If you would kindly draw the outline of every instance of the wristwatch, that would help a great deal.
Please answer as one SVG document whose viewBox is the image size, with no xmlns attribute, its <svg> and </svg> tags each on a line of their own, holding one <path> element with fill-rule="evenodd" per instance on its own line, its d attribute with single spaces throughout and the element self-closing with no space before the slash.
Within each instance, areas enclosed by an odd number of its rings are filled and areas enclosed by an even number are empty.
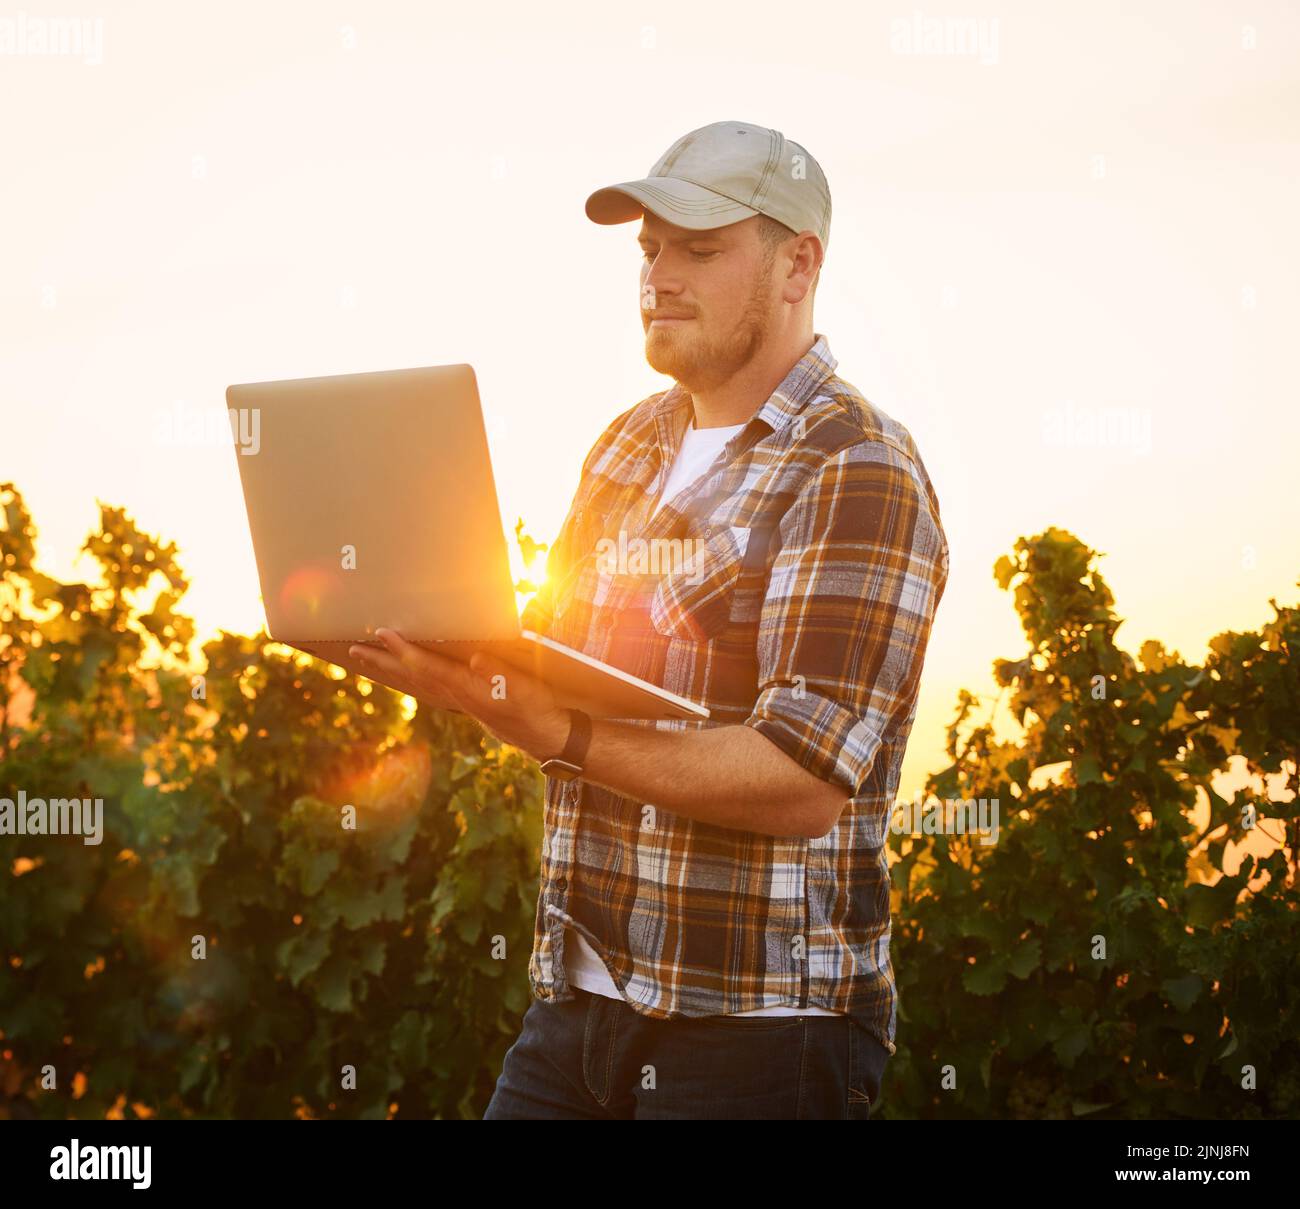
<svg viewBox="0 0 1300 1209">
<path fill-rule="evenodd" d="M 565 782 L 573 780 L 581 776 L 591 737 L 591 719 L 585 712 L 570 707 L 569 712 L 571 725 L 566 743 L 560 755 L 543 761 L 539 766 L 543 774 Z"/>
</svg>

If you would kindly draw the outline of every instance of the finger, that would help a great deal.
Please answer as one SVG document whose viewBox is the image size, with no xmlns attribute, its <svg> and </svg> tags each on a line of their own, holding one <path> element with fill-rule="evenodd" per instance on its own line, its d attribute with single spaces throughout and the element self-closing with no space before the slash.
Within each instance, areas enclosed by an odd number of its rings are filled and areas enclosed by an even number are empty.
<svg viewBox="0 0 1300 1209">
<path fill-rule="evenodd" d="M 376 636 L 383 643 L 387 652 L 397 659 L 407 675 L 419 684 L 431 679 L 439 691 L 473 691 L 473 680 L 464 665 L 458 661 L 407 641 L 397 631 L 382 627 L 376 630 Z"/>
<path fill-rule="evenodd" d="M 402 673 L 392 656 L 368 646 L 351 646 L 348 653 L 360 670 L 359 674 L 364 675 L 375 682 L 397 690 L 413 694 L 416 688 Z M 389 663 L 380 662 L 386 659 Z"/>
<path fill-rule="evenodd" d="M 447 685 L 466 686 L 468 681 L 464 674 L 464 665 L 457 660 L 409 642 L 396 631 L 382 627 L 376 630 L 376 636 L 383 643 L 386 650 L 399 659 L 410 675 L 420 676 L 426 674 L 433 676 L 441 683 Z"/>
<path fill-rule="evenodd" d="M 508 676 L 512 670 L 504 663 L 481 652 L 474 652 L 466 665 L 474 685 L 474 691 L 486 699 L 497 709 L 510 704 L 510 700 L 507 696 L 507 690 L 510 683 Z"/>
<path fill-rule="evenodd" d="M 504 671 L 504 664 L 481 651 L 476 651 L 471 656 L 467 664 L 477 678 L 483 680 L 490 680 L 493 675 Z"/>
<path fill-rule="evenodd" d="M 471 656 L 469 666 L 472 672 L 487 688 L 494 699 L 501 701 L 509 700 L 516 709 L 528 710 L 534 707 L 547 708 L 553 701 L 551 690 L 543 681 L 493 655 L 480 651 Z"/>
<path fill-rule="evenodd" d="M 490 687 L 499 682 L 497 678 L 507 682 L 513 677 L 518 676 L 521 682 L 527 675 L 497 657 L 482 651 L 477 651 L 470 658 L 467 665 L 477 681 Z"/>
<path fill-rule="evenodd" d="M 355 645 L 349 648 L 349 653 L 361 668 L 364 675 L 391 688 L 441 708 L 458 709 L 459 704 L 445 686 L 432 684 L 425 679 L 412 674 L 397 657 L 379 647 Z"/>
<path fill-rule="evenodd" d="M 406 678 L 393 670 L 382 670 L 362 651 L 353 657 L 356 665 L 356 674 L 393 690 L 413 696 L 425 690 L 413 684 Z"/>
<path fill-rule="evenodd" d="M 398 657 L 386 650 L 370 645 L 354 645 L 349 648 L 349 654 L 369 671 L 381 676 L 401 677 L 404 670 Z"/>
</svg>

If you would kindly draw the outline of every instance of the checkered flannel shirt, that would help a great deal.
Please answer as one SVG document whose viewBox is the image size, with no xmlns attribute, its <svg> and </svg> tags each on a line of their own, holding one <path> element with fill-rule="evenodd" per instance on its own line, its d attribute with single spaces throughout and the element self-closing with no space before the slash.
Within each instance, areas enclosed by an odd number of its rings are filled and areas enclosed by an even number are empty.
<svg viewBox="0 0 1300 1209">
<path fill-rule="evenodd" d="M 691 397 L 679 386 L 651 396 L 617 417 L 589 451 L 574 501 L 548 557 L 546 582 L 524 611 L 524 626 L 708 707 L 710 720 L 628 723 L 672 729 L 750 725 L 808 771 L 843 788 L 849 801 L 835 827 L 820 839 L 780 837 L 692 820 L 581 781 L 546 780 L 540 896 L 528 978 L 535 998 L 555 1002 L 573 998 L 564 967 L 565 927 L 577 929 L 600 955 L 631 1008 L 660 1019 L 727 1014 L 780 1005 L 825 1008 L 852 1016 L 893 1054 L 898 998 L 890 957 L 890 885 L 885 843 L 932 621 L 947 581 L 949 556 L 935 492 L 909 432 L 839 377 L 826 338 L 821 335 L 700 479 L 650 516 L 693 415 Z M 695 555 L 647 575 L 628 561 L 637 539 L 668 551 L 674 538 Z"/>
</svg>

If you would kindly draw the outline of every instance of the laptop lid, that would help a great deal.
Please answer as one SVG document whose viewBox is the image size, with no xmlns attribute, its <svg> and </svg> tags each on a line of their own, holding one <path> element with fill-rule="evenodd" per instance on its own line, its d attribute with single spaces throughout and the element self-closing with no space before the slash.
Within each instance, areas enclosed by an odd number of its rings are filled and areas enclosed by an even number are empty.
<svg viewBox="0 0 1300 1209">
<path fill-rule="evenodd" d="M 372 636 L 376 627 L 391 626 L 413 641 L 516 638 L 520 632 L 513 583 L 497 500 L 475 376 L 469 364 L 231 385 L 226 392 L 228 409 L 257 409 L 257 428 L 243 415 L 239 432 L 258 431 L 259 441 L 235 446 L 269 632 L 278 641 L 357 641 Z"/>
</svg>

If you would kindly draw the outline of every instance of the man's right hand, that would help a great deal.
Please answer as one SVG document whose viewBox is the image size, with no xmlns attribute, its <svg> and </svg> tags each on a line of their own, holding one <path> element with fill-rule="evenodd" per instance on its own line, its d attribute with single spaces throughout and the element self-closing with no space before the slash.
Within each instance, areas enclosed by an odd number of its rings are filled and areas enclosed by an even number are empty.
<svg viewBox="0 0 1300 1209">
<path fill-rule="evenodd" d="M 412 697 L 427 707 L 463 714 L 462 710 L 449 699 L 433 694 L 426 687 L 417 687 L 396 669 L 384 670 L 381 679 L 375 665 L 363 666 L 355 656 L 350 656 L 346 668 L 357 676 Z"/>
</svg>

